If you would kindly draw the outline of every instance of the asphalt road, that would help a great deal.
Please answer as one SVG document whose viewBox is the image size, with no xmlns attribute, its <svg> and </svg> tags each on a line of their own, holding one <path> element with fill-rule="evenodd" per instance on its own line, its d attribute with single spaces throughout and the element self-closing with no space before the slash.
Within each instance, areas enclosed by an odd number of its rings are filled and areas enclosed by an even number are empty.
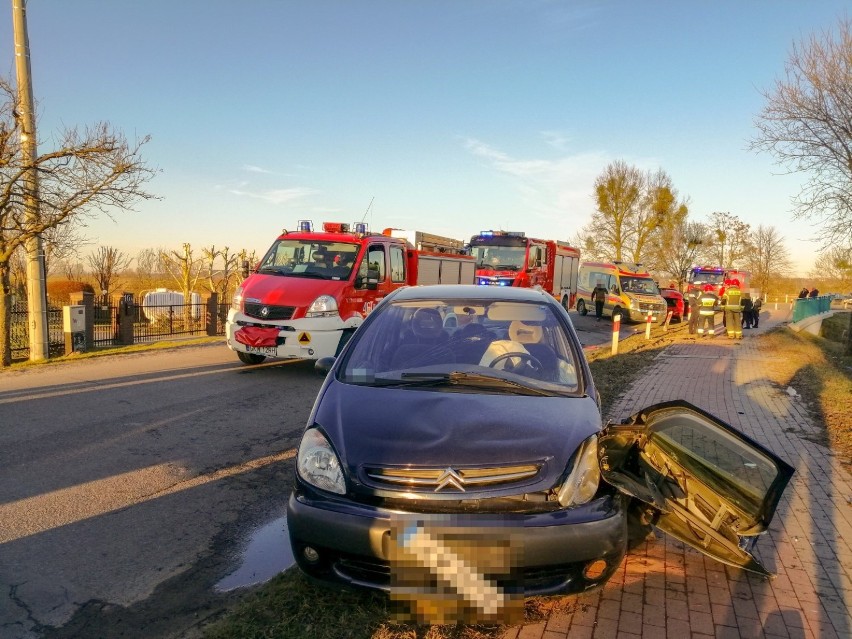
<svg viewBox="0 0 852 639">
<path fill-rule="evenodd" d="M 292 458 L 321 380 L 309 362 L 282 362 L 246 367 L 222 344 L 101 358 L 0 374 L 0 638 L 83 636 L 168 637 L 209 615 L 226 595 L 213 594 L 213 585 L 234 568 L 240 544 L 250 530 L 283 514 L 291 484 Z"/>
<path fill-rule="evenodd" d="M 321 380 L 310 362 L 271 362 L 247 368 L 221 343 L 28 368 L 0 374 L 0 638 L 113 637 L 177 637 L 222 608 L 230 594 L 215 593 L 215 584 L 233 571 L 250 532 L 283 515 L 291 486 L 295 450 Z M 571 314 L 584 347 L 611 343 L 612 323 Z M 622 336 L 645 327 L 624 325 Z"/>
</svg>

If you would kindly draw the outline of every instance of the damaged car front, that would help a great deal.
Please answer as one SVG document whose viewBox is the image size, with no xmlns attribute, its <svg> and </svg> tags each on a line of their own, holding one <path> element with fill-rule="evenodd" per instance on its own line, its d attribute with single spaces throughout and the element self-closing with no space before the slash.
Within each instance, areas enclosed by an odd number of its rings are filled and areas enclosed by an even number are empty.
<svg viewBox="0 0 852 639">
<path fill-rule="evenodd" d="M 331 372 L 320 392 L 299 451 L 295 490 L 289 502 L 288 525 L 297 564 L 310 576 L 387 590 L 390 586 L 395 524 L 405 519 L 444 528 L 459 526 L 474 535 L 500 535 L 512 541 L 509 564 L 497 580 L 502 587 L 530 594 L 577 592 L 605 582 L 619 566 L 627 545 L 626 508 L 628 499 L 600 480 L 597 439 L 601 431 L 600 410 L 592 379 L 568 315 L 552 298 L 534 291 L 511 289 L 495 294 L 492 288 L 454 286 L 408 288 L 391 296 L 371 314 Z"/>
<path fill-rule="evenodd" d="M 431 587 L 465 600 L 464 606 L 487 610 L 492 595 L 515 596 L 580 592 L 604 584 L 617 569 L 628 547 L 629 530 L 643 537 L 653 524 L 717 559 L 757 572 L 766 572 L 749 551 L 752 538 L 766 529 L 793 469 L 766 450 L 711 415 L 683 402 L 656 405 L 619 424 L 602 425 L 598 394 L 569 315 L 552 297 L 536 290 L 469 286 L 403 288 L 387 297 L 368 318 L 336 361 L 319 361 L 329 371 L 314 406 L 298 452 L 295 487 L 288 503 L 288 529 L 297 564 L 310 577 L 419 597 Z"/>
</svg>

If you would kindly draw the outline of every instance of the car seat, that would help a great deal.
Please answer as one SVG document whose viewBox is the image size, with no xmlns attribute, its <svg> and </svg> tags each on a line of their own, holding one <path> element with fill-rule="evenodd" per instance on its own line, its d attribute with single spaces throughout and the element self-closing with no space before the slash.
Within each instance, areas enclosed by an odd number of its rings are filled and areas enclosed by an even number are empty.
<svg viewBox="0 0 852 639">
<path fill-rule="evenodd" d="M 527 353 L 537 359 L 542 364 L 542 370 L 531 376 L 551 381 L 556 379 L 558 375 L 558 366 L 557 357 L 550 347 L 543 343 L 543 326 L 527 324 L 516 320 L 511 322 L 508 331 L 509 340 L 499 340 L 491 343 L 480 361 L 480 365 L 489 366 L 493 360 L 504 354 L 514 352 Z M 522 358 L 509 359 L 509 363 L 513 365 L 522 364 Z"/>
<path fill-rule="evenodd" d="M 456 356 L 457 361 L 472 364 L 478 364 L 490 344 L 494 338 L 493 334 L 481 324 L 475 322 L 464 325 L 453 334 L 450 345 Z"/>
<path fill-rule="evenodd" d="M 416 366 L 455 361 L 452 351 L 446 346 L 449 338 L 443 327 L 443 320 L 438 310 L 431 308 L 420 308 L 415 312 L 410 321 L 409 329 L 404 333 L 391 361 L 391 368 L 395 369 L 410 366 Z"/>
</svg>

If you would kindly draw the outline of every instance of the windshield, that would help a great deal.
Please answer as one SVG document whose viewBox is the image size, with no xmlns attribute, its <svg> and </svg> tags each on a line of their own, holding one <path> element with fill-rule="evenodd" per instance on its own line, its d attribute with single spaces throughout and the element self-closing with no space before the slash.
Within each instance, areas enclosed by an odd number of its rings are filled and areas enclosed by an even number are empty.
<svg viewBox="0 0 852 639">
<path fill-rule="evenodd" d="M 688 281 L 694 284 L 722 284 L 724 281 L 724 274 L 720 272 L 706 272 L 692 271 Z"/>
<path fill-rule="evenodd" d="M 361 245 L 339 242 L 321 242 L 304 239 L 280 239 L 275 242 L 261 261 L 258 272 L 272 274 L 339 280 L 349 279 Z"/>
<path fill-rule="evenodd" d="M 627 277 L 621 276 L 622 291 L 630 293 L 653 295 L 659 295 L 659 290 L 653 279 L 645 277 Z"/>
<path fill-rule="evenodd" d="M 341 382 L 375 386 L 408 386 L 412 388 L 529 394 L 531 390 L 550 395 L 575 394 L 582 390 L 579 378 L 578 353 L 568 329 L 547 304 L 480 300 L 462 301 L 419 300 L 392 302 L 377 309 L 370 322 L 357 332 L 339 375 Z"/>
<path fill-rule="evenodd" d="M 518 270 L 522 268 L 526 260 L 526 247 L 522 246 L 489 246 L 476 246 L 472 247 L 472 253 L 476 259 L 477 268 L 507 269 Z"/>
</svg>

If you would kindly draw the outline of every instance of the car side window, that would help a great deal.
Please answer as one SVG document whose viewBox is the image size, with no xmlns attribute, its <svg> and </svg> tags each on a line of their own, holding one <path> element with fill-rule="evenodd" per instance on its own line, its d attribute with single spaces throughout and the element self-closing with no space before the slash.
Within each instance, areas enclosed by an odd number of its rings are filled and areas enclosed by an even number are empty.
<svg viewBox="0 0 852 639">
<path fill-rule="evenodd" d="M 398 246 L 390 246 L 390 257 L 391 281 L 395 283 L 406 282 L 405 263 L 405 256 L 402 247 Z"/>
<path fill-rule="evenodd" d="M 383 245 L 373 245 L 369 247 L 367 258 L 362 261 L 358 274 L 366 278 L 368 274 L 368 270 L 375 270 L 378 274 L 378 281 L 384 281 L 386 272 L 385 263 L 385 249 Z"/>
</svg>

